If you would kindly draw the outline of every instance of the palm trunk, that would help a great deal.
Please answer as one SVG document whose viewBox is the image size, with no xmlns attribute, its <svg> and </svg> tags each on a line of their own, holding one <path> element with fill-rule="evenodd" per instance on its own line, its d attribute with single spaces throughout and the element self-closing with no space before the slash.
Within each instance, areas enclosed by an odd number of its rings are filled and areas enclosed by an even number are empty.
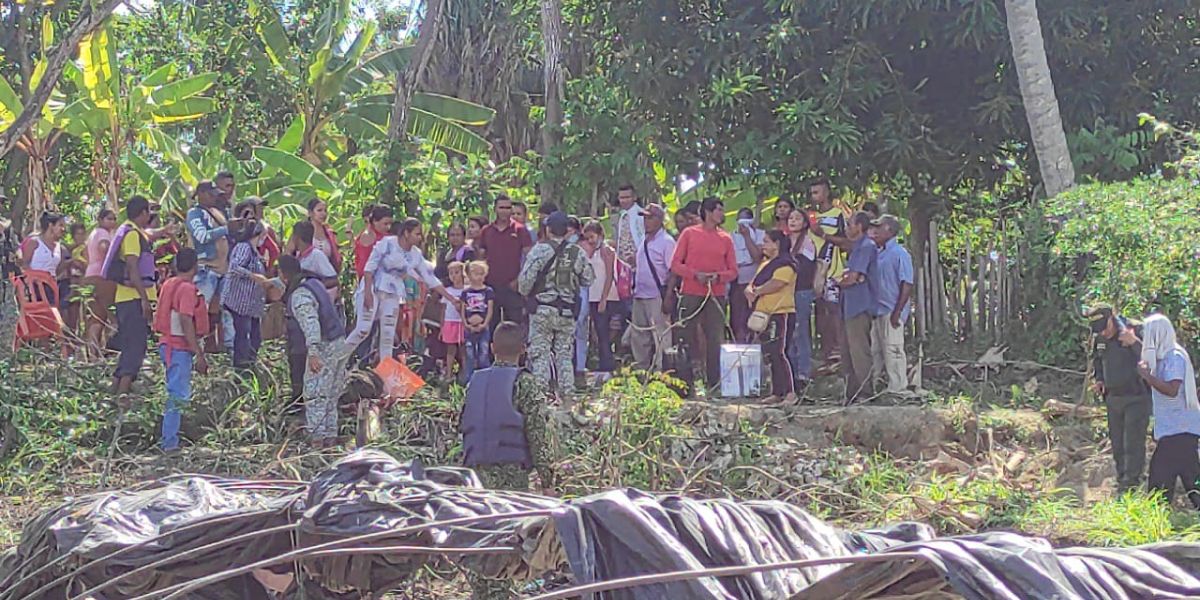
<svg viewBox="0 0 1200 600">
<path fill-rule="evenodd" d="M 545 121 L 542 127 L 543 156 L 550 156 L 561 139 L 564 112 L 562 104 L 563 100 L 562 47 L 562 15 L 561 0 L 542 0 L 541 11 L 543 46 Z M 558 173 L 548 172 L 544 174 L 542 189 L 543 201 L 551 200 L 558 201 Z"/>
<path fill-rule="evenodd" d="M 408 143 L 407 137 L 409 114 L 413 94 L 430 59 L 445 6 L 445 0 L 429 0 L 426 4 L 426 14 L 419 28 L 418 37 L 411 60 L 407 67 L 397 73 L 395 85 L 396 91 L 388 128 L 388 150 L 384 165 L 384 179 L 379 199 L 381 204 L 390 205 L 395 203 L 399 176 Z M 416 216 L 419 207 L 416 199 L 406 199 L 406 212 L 407 216 Z"/>
<path fill-rule="evenodd" d="M 1033 145 L 1047 196 L 1051 197 L 1074 186 L 1075 175 L 1051 76 L 1035 0 L 1004 0 L 1010 40 L 1025 111 L 1030 128 Z"/>
</svg>

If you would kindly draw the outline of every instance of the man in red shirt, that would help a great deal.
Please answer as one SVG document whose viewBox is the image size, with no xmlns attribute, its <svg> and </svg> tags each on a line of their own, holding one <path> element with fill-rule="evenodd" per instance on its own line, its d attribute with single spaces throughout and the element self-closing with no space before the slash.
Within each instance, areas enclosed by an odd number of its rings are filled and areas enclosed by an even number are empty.
<svg viewBox="0 0 1200 600">
<path fill-rule="evenodd" d="M 528 229 L 513 218 L 513 202 L 507 195 L 499 195 L 494 202 L 495 221 L 484 227 L 475 246 L 489 267 L 486 283 L 495 290 L 495 307 L 492 328 L 501 322 L 508 321 L 526 325 L 524 300 L 516 290 L 517 280 L 524 258 L 534 244 Z"/>
<path fill-rule="evenodd" d="M 194 283 L 198 256 L 193 248 L 181 248 L 175 257 L 176 275 L 165 282 L 159 295 L 158 306 L 153 325 L 161 340 L 160 353 L 166 373 L 167 400 L 163 418 L 161 446 L 164 453 L 173 454 L 179 452 L 179 432 L 182 407 L 190 401 L 192 372 L 207 373 L 207 365 L 198 341 L 208 332 L 208 308 Z"/>
<path fill-rule="evenodd" d="M 706 386 L 710 391 L 720 385 L 720 346 L 723 340 L 725 307 L 724 303 L 727 293 L 727 284 L 737 278 L 737 264 L 731 236 L 720 227 L 725 219 L 723 202 L 714 197 L 708 197 L 701 203 L 700 214 L 702 222 L 699 226 L 689 227 L 682 232 L 676 245 L 670 270 L 680 277 L 682 283 L 680 293 L 680 310 L 684 323 L 684 338 L 692 348 L 700 348 L 700 335 L 703 339 Z"/>
</svg>

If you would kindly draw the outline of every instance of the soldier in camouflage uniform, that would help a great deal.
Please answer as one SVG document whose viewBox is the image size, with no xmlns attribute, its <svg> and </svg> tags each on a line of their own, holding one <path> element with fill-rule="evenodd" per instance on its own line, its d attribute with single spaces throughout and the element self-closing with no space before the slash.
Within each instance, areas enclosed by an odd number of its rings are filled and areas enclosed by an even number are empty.
<svg viewBox="0 0 1200 600">
<path fill-rule="evenodd" d="M 580 290 L 590 285 L 595 277 L 593 271 L 581 247 L 565 239 L 570 219 L 563 212 L 556 212 L 545 219 L 548 239 L 535 245 L 529 253 L 518 278 L 518 290 L 522 295 L 536 300 L 537 306 L 530 316 L 529 350 L 532 370 L 535 376 L 547 385 L 556 380 L 558 393 L 569 395 L 574 393 L 573 365 L 575 320 Z"/>
<path fill-rule="evenodd" d="M 492 348 L 495 360 L 491 368 L 476 371 L 468 385 L 462 421 L 463 434 L 464 463 L 478 474 L 486 488 L 496 490 L 529 491 L 529 470 L 536 469 L 545 488 L 554 486 L 548 435 L 547 401 L 543 385 L 533 375 L 517 367 L 524 345 L 523 327 L 511 322 L 502 322 L 493 333 Z M 470 573 L 469 578 L 475 600 L 496 600 L 515 597 L 508 581 L 491 580 Z M 523 425 L 523 433 L 512 426 Z"/>
</svg>

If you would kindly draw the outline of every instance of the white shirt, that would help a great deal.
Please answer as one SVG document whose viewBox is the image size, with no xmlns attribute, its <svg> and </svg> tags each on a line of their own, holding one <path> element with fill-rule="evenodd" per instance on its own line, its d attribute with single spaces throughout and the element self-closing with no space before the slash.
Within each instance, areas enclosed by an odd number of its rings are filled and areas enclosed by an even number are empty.
<svg viewBox="0 0 1200 600">
<path fill-rule="evenodd" d="M 36 243 L 30 263 L 30 269 L 40 271 L 46 272 L 53 276 L 57 277 L 57 270 L 62 259 L 62 244 L 57 242 L 52 250 L 39 236 L 33 236 Z"/>
<path fill-rule="evenodd" d="M 444 322 L 461 322 L 462 318 L 461 314 L 455 304 L 445 298 L 440 299 L 445 307 L 443 318 Z M 453 298 L 460 298 L 463 291 L 463 288 L 450 287 L 446 290 Z"/>
<path fill-rule="evenodd" d="M 441 281 L 435 275 L 432 267 L 425 259 L 420 249 L 414 246 L 408 250 L 401 249 L 397 236 L 389 236 L 382 239 L 373 249 L 364 268 L 364 273 L 372 273 L 374 277 L 374 291 L 398 295 L 404 301 L 406 293 L 404 282 L 405 277 L 420 278 L 430 289 L 442 287 Z M 360 280 L 359 288 L 362 288 L 364 280 Z"/>
<path fill-rule="evenodd" d="M 613 247 L 618 250 L 621 246 L 622 241 L 620 238 L 622 221 L 628 220 L 629 224 L 629 229 L 635 249 L 640 247 L 645 237 L 645 227 L 644 223 L 645 209 L 636 203 L 628 209 L 620 212 L 615 223 L 613 241 L 614 239 Z M 624 257 L 632 260 L 633 257 Z"/>
<path fill-rule="evenodd" d="M 598 302 L 605 297 L 603 293 L 606 278 L 608 277 L 608 271 L 604 259 L 604 248 L 597 248 L 588 259 L 593 269 L 594 277 L 593 283 L 588 289 L 588 302 Z M 614 280 L 609 292 L 607 299 L 609 301 L 619 301 L 619 296 L 614 274 Z"/>
<path fill-rule="evenodd" d="M 753 281 L 760 263 L 754 261 L 747 244 L 745 237 L 742 233 L 740 227 L 730 233 L 733 242 L 738 270 L 738 276 L 737 283 L 743 285 Z M 765 239 L 765 231 L 749 225 L 751 239 L 761 247 Z"/>
<path fill-rule="evenodd" d="M 301 269 L 323 279 L 337 277 L 338 273 L 325 253 L 314 246 L 312 250 L 300 258 L 299 262 Z"/>
</svg>

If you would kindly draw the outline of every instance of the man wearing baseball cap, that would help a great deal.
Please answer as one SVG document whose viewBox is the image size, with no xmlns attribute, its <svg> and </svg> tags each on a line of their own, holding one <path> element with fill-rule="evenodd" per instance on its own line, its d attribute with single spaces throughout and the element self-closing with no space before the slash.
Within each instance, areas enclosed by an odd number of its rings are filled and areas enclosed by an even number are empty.
<svg viewBox="0 0 1200 600">
<path fill-rule="evenodd" d="M 1150 390 L 1138 373 L 1141 350 L 1137 345 L 1127 346 L 1118 340 L 1122 331 L 1132 327 L 1139 340 L 1141 336 L 1140 326 L 1117 315 L 1111 305 L 1101 304 L 1092 307 L 1084 313 L 1094 337 L 1093 353 L 1094 392 L 1103 397 L 1106 405 L 1108 426 L 1118 478 L 1118 490 L 1122 492 L 1140 487 L 1145 464 L 1146 439 L 1152 405 Z"/>
</svg>

